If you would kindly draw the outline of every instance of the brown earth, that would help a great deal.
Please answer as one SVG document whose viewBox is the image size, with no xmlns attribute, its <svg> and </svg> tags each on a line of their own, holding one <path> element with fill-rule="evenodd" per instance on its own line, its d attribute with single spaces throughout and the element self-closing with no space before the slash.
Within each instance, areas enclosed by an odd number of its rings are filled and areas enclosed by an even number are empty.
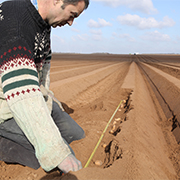
<svg viewBox="0 0 180 180">
<path fill-rule="evenodd" d="M 51 66 L 51 84 L 50 88 L 58 99 L 67 105 L 66 108 L 75 121 L 78 122 L 85 131 L 86 135 L 85 139 L 71 143 L 71 145 L 77 157 L 82 163 L 84 167 L 110 119 L 112 120 L 99 145 L 89 165 L 78 172 L 71 172 L 61 177 L 57 171 L 46 173 L 40 168 L 36 170 L 16 164 L 7 164 L 0 161 L 0 180 L 61 180 L 87 180 L 136 179 L 140 180 L 149 179 L 155 179 L 159 180 L 164 179 L 176 180 L 180 179 L 180 114 L 180 56 L 176 55 L 121 55 L 99 54 L 84 55 L 76 54 L 54 54 Z M 121 100 L 125 100 L 117 110 L 114 116 L 112 116 Z M 95 164 L 99 161 L 100 165 Z"/>
</svg>

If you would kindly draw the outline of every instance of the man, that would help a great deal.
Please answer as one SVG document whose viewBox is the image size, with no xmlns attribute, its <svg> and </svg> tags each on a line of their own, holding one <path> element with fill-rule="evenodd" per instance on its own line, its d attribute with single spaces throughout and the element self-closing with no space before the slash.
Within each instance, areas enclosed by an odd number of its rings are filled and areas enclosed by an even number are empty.
<svg viewBox="0 0 180 180">
<path fill-rule="evenodd" d="M 40 166 L 46 171 L 50 171 L 57 167 L 65 173 L 72 171 L 76 171 L 82 168 L 81 163 L 75 156 L 72 150 L 68 144 L 75 140 L 80 139 L 84 137 L 84 132 L 80 126 L 61 108 L 61 103 L 53 101 L 53 96 L 49 89 L 50 79 L 49 81 L 51 52 L 50 49 L 50 31 L 51 27 L 64 26 L 65 24 L 72 25 L 74 18 L 77 18 L 89 4 L 89 0 L 38 0 L 37 2 L 34 0 L 35 6 L 34 6 L 30 0 L 13 0 L 11 1 L 6 1 L 0 5 L 0 140 L 0 159 L 9 162 L 15 162 L 35 168 Z M 34 160 L 35 155 L 38 161 Z M 34 7 L 37 5 L 38 10 Z"/>
</svg>

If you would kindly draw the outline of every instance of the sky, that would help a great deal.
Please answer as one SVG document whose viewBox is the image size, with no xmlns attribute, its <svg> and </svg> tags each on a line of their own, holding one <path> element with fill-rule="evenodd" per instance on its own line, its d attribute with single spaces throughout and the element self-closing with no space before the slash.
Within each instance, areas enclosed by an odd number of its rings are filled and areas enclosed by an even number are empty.
<svg viewBox="0 0 180 180">
<path fill-rule="evenodd" d="M 118 54 L 141 53 L 180 53 L 180 13 L 179 9 L 180 5 L 180 0 L 90 0 L 89 6 L 74 22 L 72 26 L 67 25 L 63 27 L 52 28 L 51 41 L 52 52 L 71 53 L 109 53 Z"/>
<path fill-rule="evenodd" d="M 55 29 L 52 29 L 52 48 L 53 52 L 62 52 L 85 53 L 111 53 L 116 54 L 143 53 L 180 53 L 180 13 L 179 9 L 180 5 L 180 0 L 90 0 L 90 4 L 87 10 L 86 10 L 76 19 L 71 27 L 67 25 L 63 27 Z"/>
</svg>

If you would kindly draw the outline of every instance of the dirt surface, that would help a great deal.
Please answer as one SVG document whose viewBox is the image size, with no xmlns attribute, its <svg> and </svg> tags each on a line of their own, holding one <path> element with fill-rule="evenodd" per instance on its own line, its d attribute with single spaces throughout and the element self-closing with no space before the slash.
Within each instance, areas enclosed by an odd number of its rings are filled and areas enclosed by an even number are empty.
<svg viewBox="0 0 180 180">
<path fill-rule="evenodd" d="M 55 171 L 48 173 L 44 172 L 42 168 L 36 170 L 16 164 L 7 164 L 0 161 L 0 180 L 52 180 L 104 180 L 135 179 L 140 180 L 149 179 L 166 180 L 164 179 L 176 180 L 180 179 L 180 103 L 180 56 L 176 55 L 121 55 L 99 54 L 84 55 L 76 54 L 54 54 L 51 66 L 51 83 L 50 88 L 58 99 L 67 105 L 66 109 L 74 120 L 79 123 L 86 133 L 86 138 L 72 143 L 71 146 L 75 152 L 76 156 L 82 163 L 84 167 L 91 155 L 109 120 L 111 121 L 89 165 L 78 172 L 71 172 L 61 177 L 59 172 Z M 120 106 L 115 114 L 114 113 L 119 104 Z"/>
</svg>

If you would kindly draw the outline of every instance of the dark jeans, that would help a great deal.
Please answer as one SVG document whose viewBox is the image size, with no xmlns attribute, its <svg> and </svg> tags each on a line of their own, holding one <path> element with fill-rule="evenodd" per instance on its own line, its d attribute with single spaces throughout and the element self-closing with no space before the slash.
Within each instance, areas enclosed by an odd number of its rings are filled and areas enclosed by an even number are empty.
<svg viewBox="0 0 180 180">
<path fill-rule="evenodd" d="M 21 161 L 23 161 L 22 157 L 20 158 L 19 158 L 21 162 L 18 162 L 18 158 L 16 155 L 17 149 L 21 150 L 25 153 L 25 157 L 28 153 L 29 151 L 29 156 L 31 156 L 30 160 L 32 161 L 32 155 L 34 159 L 35 157 L 35 151 L 33 147 L 22 131 L 17 124 L 13 118 L 11 118 L 0 125 L 0 138 L 2 137 L 3 140 L 0 139 L 0 160 L 6 161 L 4 160 L 8 159 L 7 162 L 11 162 L 10 157 L 3 157 L 6 156 L 10 156 L 11 152 L 13 157 L 14 154 L 16 156 L 15 161 L 12 157 L 12 162 L 14 161 L 21 164 L 26 165 L 32 167 L 36 169 L 35 165 L 28 165 L 27 158 L 26 157 L 24 162 Z M 85 137 L 85 134 L 82 128 L 65 112 L 60 109 L 59 105 L 55 102 L 53 102 L 53 106 L 51 115 L 61 134 L 66 144 L 70 144 L 72 141 L 81 139 Z M 68 145 L 72 152 L 73 154 L 73 151 L 69 145 Z M 5 154 L 8 149 L 9 153 Z M 19 150 L 17 154 L 22 155 L 21 153 L 19 154 Z M 8 146 L 6 147 L 3 146 Z"/>
</svg>

